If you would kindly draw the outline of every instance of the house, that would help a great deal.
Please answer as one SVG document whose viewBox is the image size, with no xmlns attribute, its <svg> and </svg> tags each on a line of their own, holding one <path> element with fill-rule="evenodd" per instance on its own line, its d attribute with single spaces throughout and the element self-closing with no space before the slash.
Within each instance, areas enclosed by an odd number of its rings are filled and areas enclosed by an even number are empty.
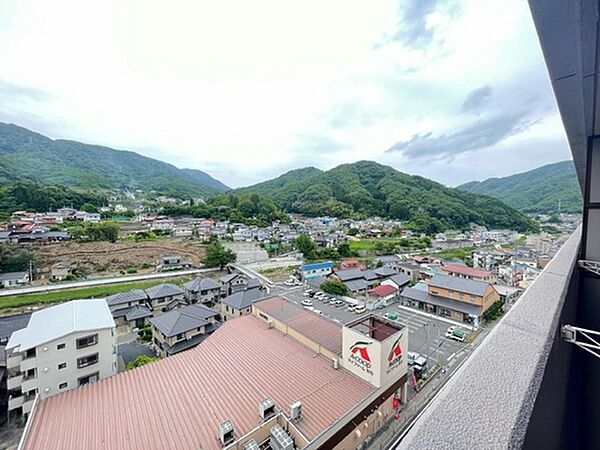
<svg viewBox="0 0 600 450">
<path fill-rule="evenodd" d="M 166 310 L 167 306 L 174 300 L 183 300 L 185 295 L 184 290 L 174 284 L 164 283 L 146 289 L 145 292 L 148 298 L 147 301 L 148 305 L 155 315 Z"/>
<path fill-rule="evenodd" d="M 388 285 L 392 286 L 398 290 L 400 290 L 407 286 L 411 281 L 410 277 L 402 273 L 397 273 L 382 281 L 380 285 Z"/>
<path fill-rule="evenodd" d="M 238 292 L 224 298 L 221 302 L 221 317 L 224 322 L 243 315 L 247 315 L 251 313 L 251 306 L 253 302 L 264 297 L 264 293 L 258 289 L 252 289 Z"/>
<path fill-rule="evenodd" d="M 339 267 L 340 270 L 355 268 L 363 270 L 365 269 L 365 266 L 358 261 L 357 259 L 353 258 L 346 258 L 344 259 L 343 259 Z"/>
<path fill-rule="evenodd" d="M 333 262 L 331 261 L 322 262 L 302 265 L 301 268 L 301 273 L 302 279 L 309 279 L 315 277 L 320 277 L 327 276 L 332 273 L 333 267 Z"/>
<path fill-rule="evenodd" d="M 445 275 L 436 274 L 426 283 L 422 283 L 414 287 L 404 289 L 401 294 L 401 298 L 404 304 L 416 308 L 477 327 L 481 324 L 485 312 L 495 303 L 500 300 L 500 296 L 490 283 Z"/>
<path fill-rule="evenodd" d="M 60 281 L 64 280 L 67 276 L 72 274 L 74 269 L 73 265 L 66 261 L 61 261 L 56 263 L 51 266 L 51 278 L 54 280 Z"/>
<path fill-rule="evenodd" d="M 23 271 L 18 272 L 14 272 L 2 273 L 0 275 L 0 285 L 5 288 L 10 288 L 28 284 L 30 283 L 30 277 L 29 272 Z"/>
<path fill-rule="evenodd" d="M 410 278 L 410 283 L 416 283 L 420 278 L 421 266 L 415 263 L 407 262 L 397 264 L 397 271 L 406 275 Z"/>
<path fill-rule="evenodd" d="M 114 319 L 117 327 L 126 326 L 129 331 L 138 328 L 145 327 L 147 318 L 152 317 L 152 312 L 147 305 L 148 299 L 146 292 L 140 289 L 135 289 L 128 291 L 122 292 L 108 296 L 105 300 Z"/>
<path fill-rule="evenodd" d="M 390 284 L 383 284 L 376 287 L 372 288 L 367 291 L 367 296 L 369 300 L 373 300 L 370 302 L 374 308 L 379 305 L 388 305 L 394 302 L 397 296 L 398 290 L 396 287 Z"/>
<path fill-rule="evenodd" d="M 402 261 L 397 255 L 386 255 L 382 256 L 379 256 L 374 259 L 374 262 L 378 265 L 391 268 L 397 271 L 399 271 L 398 267 L 399 265 Z"/>
<path fill-rule="evenodd" d="M 185 297 L 189 303 L 193 304 L 196 303 L 207 303 L 212 304 L 218 302 L 221 297 L 221 285 L 209 278 L 204 278 L 198 277 L 188 282 L 184 283 L 183 287 L 185 292 Z"/>
<path fill-rule="evenodd" d="M 167 357 L 194 347 L 204 340 L 211 333 L 218 327 L 218 323 L 216 319 L 219 316 L 217 312 L 201 304 L 193 304 L 167 312 L 159 316 L 149 320 L 152 328 L 153 343 L 156 348 L 158 354 L 162 357 Z"/>
<path fill-rule="evenodd" d="M 446 264 L 441 269 L 449 275 L 469 279 L 483 281 L 494 283 L 496 280 L 496 278 L 491 271 L 486 270 L 477 268 L 469 267 L 465 265 L 451 264 Z"/>
<path fill-rule="evenodd" d="M 192 268 L 192 262 L 181 257 L 181 256 L 175 255 L 170 256 L 165 256 L 161 257 L 156 266 L 158 271 L 160 272 L 176 270 L 183 270 Z"/>
<path fill-rule="evenodd" d="M 223 276 L 218 279 L 221 283 L 221 290 L 223 296 L 229 296 L 235 292 L 239 292 L 244 290 L 251 289 L 260 288 L 260 283 L 257 279 L 253 278 L 241 273 L 234 272 Z"/>
<path fill-rule="evenodd" d="M 14 332 L 6 345 L 8 378 L 7 385 L 9 398 L 8 407 L 10 418 L 29 415 L 37 397 L 43 399 L 111 376 L 117 373 L 117 365 L 115 324 L 105 300 L 100 299 L 71 301 L 37 311 L 32 314 L 26 327 Z"/>
</svg>

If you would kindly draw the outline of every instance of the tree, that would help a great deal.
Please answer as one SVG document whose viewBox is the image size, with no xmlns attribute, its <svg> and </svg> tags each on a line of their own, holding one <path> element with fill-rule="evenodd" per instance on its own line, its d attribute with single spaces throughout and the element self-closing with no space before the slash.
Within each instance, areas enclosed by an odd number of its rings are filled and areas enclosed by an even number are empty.
<svg viewBox="0 0 600 450">
<path fill-rule="evenodd" d="M 142 354 L 137 357 L 126 365 L 126 370 L 130 370 L 142 366 L 160 359 L 159 357 L 153 357 L 146 355 Z"/>
<path fill-rule="evenodd" d="M 35 254 L 27 250 L 20 250 L 18 253 L 11 250 L 9 246 L 5 245 L 0 245 L 0 272 L 5 272 L 28 271 L 31 265 L 35 265 L 37 258 Z"/>
<path fill-rule="evenodd" d="M 230 249 L 226 248 L 217 240 L 213 240 L 207 248 L 205 258 L 204 256 L 203 262 L 206 267 L 219 267 L 221 271 L 228 264 L 235 262 L 238 256 Z"/>
<path fill-rule="evenodd" d="M 325 282 L 320 285 L 321 290 L 330 294 L 344 296 L 348 294 L 348 289 L 346 285 L 342 282 L 335 279 L 325 281 Z"/>
<path fill-rule="evenodd" d="M 98 210 L 97 207 L 91 204 L 86 202 L 80 208 L 82 211 L 90 213 L 97 213 Z"/>
<path fill-rule="evenodd" d="M 302 234 L 294 240 L 294 246 L 297 250 L 303 254 L 304 258 L 309 259 L 316 259 L 316 253 L 317 247 L 314 241 L 306 234 Z"/>
<path fill-rule="evenodd" d="M 348 257 L 355 256 L 355 252 L 351 250 L 349 242 L 343 242 L 338 246 L 337 250 L 341 258 L 342 257 Z"/>
</svg>

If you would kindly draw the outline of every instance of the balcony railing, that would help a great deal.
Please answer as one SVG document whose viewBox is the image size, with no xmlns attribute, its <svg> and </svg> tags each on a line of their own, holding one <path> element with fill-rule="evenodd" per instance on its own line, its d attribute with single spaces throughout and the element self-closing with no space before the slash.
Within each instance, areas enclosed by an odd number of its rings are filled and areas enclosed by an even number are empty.
<svg viewBox="0 0 600 450">
<path fill-rule="evenodd" d="M 23 376 L 21 375 L 16 375 L 18 376 L 9 377 L 7 381 L 7 390 L 19 388 L 21 385 L 23 380 Z"/>
</svg>

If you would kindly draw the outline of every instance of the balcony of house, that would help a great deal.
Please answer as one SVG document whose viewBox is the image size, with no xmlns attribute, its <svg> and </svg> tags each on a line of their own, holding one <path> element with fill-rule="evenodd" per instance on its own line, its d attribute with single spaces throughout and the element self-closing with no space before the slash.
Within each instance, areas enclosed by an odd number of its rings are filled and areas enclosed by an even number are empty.
<svg viewBox="0 0 600 450">
<path fill-rule="evenodd" d="M 422 414 L 403 435 L 399 436 L 393 448 L 429 449 L 434 448 L 599 448 L 587 446 L 587 437 L 596 431 L 591 421 L 588 431 L 582 424 L 589 420 L 583 416 L 583 403 L 588 403 L 591 410 L 597 410 L 594 399 L 582 396 L 581 382 L 587 365 L 600 366 L 600 360 L 563 339 L 560 328 L 566 324 L 578 324 L 580 299 L 587 296 L 585 280 L 587 276 L 578 264 L 581 231 L 577 230 L 540 275 L 473 353 L 469 360 L 457 371 Z"/>
</svg>

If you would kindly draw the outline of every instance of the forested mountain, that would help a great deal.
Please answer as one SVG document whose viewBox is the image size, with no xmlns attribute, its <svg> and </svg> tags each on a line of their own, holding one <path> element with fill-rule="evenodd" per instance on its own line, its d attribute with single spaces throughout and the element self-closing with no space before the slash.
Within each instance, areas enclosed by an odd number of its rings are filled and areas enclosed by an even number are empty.
<svg viewBox="0 0 600 450">
<path fill-rule="evenodd" d="M 0 123 L 0 181 L 21 180 L 29 180 L 48 185 L 63 185 L 71 187 L 129 190 L 140 189 L 147 191 L 154 190 L 167 195 L 188 196 L 206 196 L 227 190 L 227 187 L 204 172 L 187 169 L 183 170 L 169 164 L 128 151 L 123 151 L 95 145 L 90 145 L 68 140 L 54 140 L 16 125 Z"/>
<path fill-rule="evenodd" d="M 246 194 L 255 194 L 267 196 L 286 211 L 310 215 L 331 215 L 339 217 L 356 217 L 383 216 L 407 221 L 407 226 L 417 231 L 432 233 L 451 228 L 466 228 L 471 222 L 494 228 L 510 228 L 518 230 L 534 229 L 536 225 L 523 214 L 493 198 L 446 187 L 423 177 L 407 175 L 390 167 L 366 160 L 351 164 L 345 164 L 324 172 L 313 168 L 302 169 L 289 172 L 276 179 L 234 191 Z"/>
<path fill-rule="evenodd" d="M 458 186 L 458 189 L 474 193 L 489 195 L 499 199 L 511 206 L 524 212 L 535 213 L 554 213 L 558 211 L 559 200 L 562 212 L 578 213 L 582 211 L 582 199 L 581 192 L 574 166 L 573 161 L 565 161 L 546 165 L 523 173 L 500 178 L 491 178 L 481 182 L 474 181 Z"/>
</svg>

